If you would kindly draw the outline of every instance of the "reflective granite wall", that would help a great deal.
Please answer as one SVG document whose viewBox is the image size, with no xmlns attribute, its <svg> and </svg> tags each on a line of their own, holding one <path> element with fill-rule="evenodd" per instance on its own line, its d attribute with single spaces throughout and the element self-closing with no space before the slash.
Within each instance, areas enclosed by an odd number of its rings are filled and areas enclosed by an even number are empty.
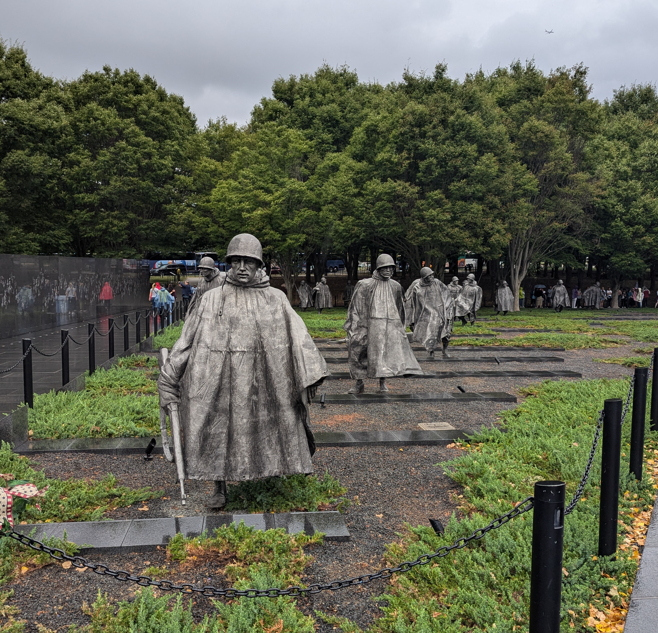
<svg viewBox="0 0 658 633">
<path fill-rule="evenodd" d="M 0 339 L 42 329 L 61 326 L 83 320 L 93 321 L 102 316 L 123 313 L 148 308 L 149 278 L 148 269 L 140 267 L 140 260 L 124 259 L 102 259 L 49 256 L 33 256 L 0 254 Z"/>
</svg>

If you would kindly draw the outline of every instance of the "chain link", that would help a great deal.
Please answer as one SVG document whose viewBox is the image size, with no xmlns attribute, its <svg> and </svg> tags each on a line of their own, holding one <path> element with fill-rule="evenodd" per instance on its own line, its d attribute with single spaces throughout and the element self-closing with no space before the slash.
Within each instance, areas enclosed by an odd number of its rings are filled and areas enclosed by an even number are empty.
<svg viewBox="0 0 658 633">
<path fill-rule="evenodd" d="M 108 328 L 108 330 L 106 333 L 102 333 L 95 325 L 95 331 L 99 336 L 104 337 L 109 336 L 109 335 L 112 331 L 114 328 L 114 322 L 112 326 L 113 327 Z"/>
<path fill-rule="evenodd" d="M 68 342 L 70 335 L 67 334 L 65 339 L 60 346 L 55 352 L 51 353 L 46 353 L 40 350 L 33 344 L 31 346 L 33 350 L 42 356 L 47 357 L 51 357 L 57 355 L 64 347 Z"/>
<path fill-rule="evenodd" d="M 81 342 L 76 341 L 70 334 L 68 338 L 77 345 L 83 345 L 89 341 L 94 335 L 96 330 L 94 326 L 94 330 L 92 330 L 91 334 L 85 340 Z"/>
<path fill-rule="evenodd" d="M 10 372 L 14 369 L 21 363 L 23 362 L 30 352 L 33 347 L 32 343 L 30 345 L 26 351 L 20 359 L 13 365 L 9 368 L 1 370 L 0 369 L 0 374 L 5 374 Z"/>
<path fill-rule="evenodd" d="M 220 588 L 208 585 L 199 587 L 189 583 L 177 584 L 167 580 L 155 580 L 147 576 L 136 576 L 124 570 L 113 570 L 106 565 L 93 563 L 81 556 L 70 556 L 60 549 L 48 546 L 29 536 L 12 531 L 8 532 L 0 529 L 0 536 L 9 537 L 34 550 L 45 553 L 55 560 L 71 562 L 72 566 L 79 569 L 88 568 L 100 575 L 111 576 L 122 582 L 133 582 L 143 587 L 152 586 L 165 591 L 180 591 L 184 593 L 195 593 L 210 597 L 225 597 L 229 598 L 244 597 L 249 598 L 310 595 L 326 591 L 332 591 L 351 586 L 363 585 L 374 580 L 390 578 L 393 574 L 410 572 L 414 567 L 429 564 L 433 559 L 445 557 L 454 550 L 463 549 L 472 541 L 481 539 L 489 532 L 501 527 L 517 517 L 531 510 L 534 506 L 534 497 L 528 497 L 510 511 L 498 517 L 486 526 L 475 530 L 471 535 L 458 539 L 451 545 L 441 547 L 432 553 L 422 555 L 413 561 L 406 561 L 395 567 L 384 568 L 374 573 L 342 580 L 338 580 L 327 583 L 314 583 L 307 587 L 293 586 L 283 589 L 277 588 L 240 590 L 233 588 Z"/>
<path fill-rule="evenodd" d="M 571 500 L 565 509 L 565 515 L 571 514 L 581 497 L 587 484 L 600 437 L 601 432 L 605 416 L 604 410 L 600 410 L 592 446 L 584 473 Z"/>
<path fill-rule="evenodd" d="M 633 374 L 630 378 L 630 383 L 628 392 L 624 406 L 621 418 L 621 424 L 623 425 L 630 407 L 631 400 L 634 389 L 635 381 L 635 375 Z"/>
</svg>

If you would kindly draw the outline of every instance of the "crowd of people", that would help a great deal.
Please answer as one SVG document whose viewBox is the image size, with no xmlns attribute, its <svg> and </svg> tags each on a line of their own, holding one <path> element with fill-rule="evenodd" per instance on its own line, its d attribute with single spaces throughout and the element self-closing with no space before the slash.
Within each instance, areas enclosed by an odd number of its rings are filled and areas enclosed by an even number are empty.
<svg viewBox="0 0 658 633">
<path fill-rule="evenodd" d="M 593 299 L 587 299 L 583 296 L 586 291 L 574 286 L 570 291 L 571 309 L 593 308 L 597 309 L 612 308 L 613 289 L 598 285 L 590 287 L 595 290 Z M 617 307 L 622 308 L 658 307 L 658 295 L 651 301 L 651 291 L 645 286 L 637 285 L 633 288 L 620 288 L 617 292 Z M 556 308 L 555 294 L 558 284 L 547 287 L 539 285 L 533 288 L 530 297 L 530 304 L 526 307 L 537 308 Z M 520 307 L 525 307 L 525 292 L 520 298 Z"/>
</svg>

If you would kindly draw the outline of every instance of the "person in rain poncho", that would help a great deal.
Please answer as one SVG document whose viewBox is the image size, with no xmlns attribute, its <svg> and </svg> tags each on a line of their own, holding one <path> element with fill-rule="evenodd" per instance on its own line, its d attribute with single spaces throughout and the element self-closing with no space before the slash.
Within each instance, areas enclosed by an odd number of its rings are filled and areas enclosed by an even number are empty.
<svg viewBox="0 0 658 633">
<path fill-rule="evenodd" d="M 503 281 L 501 286 L 498 289 L 496 293 L 496 304 L 497 316 L 502 310 L 504 317 L 508 311 L 513 310 L 514 302 L 514 296 L 506 281 Z"/>
<path fill-rule="evenodd" d="M 452 321 L 454 322 L 456 306 L 456 302 L 458 297 L 462 292 L 462 288 L 459 284 L 459 277 L 454 276 L 451 281 L 447 287 L 450 293 L 452 301 L 452 308 L 453 312 L 452 317 Z"/>
<path fill-rule="evenodd" d="M 413 327 L 413 333 L 412 340 L 423 345 L 431 357 L 433 357 L 435 348 L 441 344 L 443 357 L 449 357 L 447 350 L 451 334 L 453 308 L 451 295 L 446 285 L 436 278 L 432 269 L 425 267 L 420 270 L 420 279 L 412 284 L 405 295 L 405 316 L 407 324 Z"/>
<path fill-rule="evenodd" d="M 456 301 L 455 316 L 460 318 L 463 325 L 466 325 L 466 316 L 472 325 L 475 322 L 478 310 L 480 309 L 482 301 L 482 289 L 478 286 L 473 273 L 470 273 L 464 283 L 462 290 Z"/>
<path fill-rule="evenodd" d="M 554 289 L 553 301 L 553 305 L 556 312 L 561 312 L 563 308 L 567 307 L 567 309 L 570 305 L 569 293 L 562 280 L 560 279 Z"/>
<path fill-rule="evenodd" d="M 405 316 L 401 284 L 391 279 L 395 269 L 395 263 L 390 255 L 379 255 L 376 264 L 376 269 L 370 279 L 361 280 L 356 284 L 344 326 L 347 333 L 350 374 L 357 382 L 348 393 L 364 393 L 364 378 L 379 378 L 379 392 L 389 391 L 384 380 L 389 377 L 423 373 L 411 349 L 404 326 Z"/>
<path fill-rule="evenodd" d="M 215 481 L 215 492 L 206 505 L 213 508 L 223 507 L 227 500 L 226 481 L 240 481 L 313 472 L 312 457 L 315 447 L 309 424 L 308 404 L 318 386 L 328 373 L 325 362 L 310 336 L 300 316 L 293 310 L 284 294 L 270 286 L 269 279 L 262 269 L 262 246 L 253 235 L 241 234 L 231 239 L 226 256 L 231 268 L 220 286 L 206 292 L 186 321 L 180 338 L 163 367 L 158 382 L 161 406 L 178 403 L 183 436 L 185 470 L 190 479 Z"/>
<path fill-rule="evenodd" d="M 206 256 L 201 259 L 198 267 L 200 272 L 201 278 L 195 290 L 188 306 L 186 316 L 196 309 L 205 293 L 210 290 L 218 287 L 224 283 L 226 274 L 221 272 L 216 268 L 215 263 L 212 257 Z"/>
<path fill-rule="evenodd" d="M 312 292 L 310 287 L 303 278 L 300 283 L 299 287 L 296 288 L 299 297 L 300 303 L 300 308 L 305 311 L 308 308 L 313 306 L 312 296 Z"/>
<path fill-rule="evenodd" d="M 333 299 L 329 288 L 327 284 L 327 280 L 325 276 L 323 276 L 312 292 L 314 297 L 314 303 L 315 307 L 318 311 L 320 315 L 323 309 L 333 307 Z"/>
</svg>

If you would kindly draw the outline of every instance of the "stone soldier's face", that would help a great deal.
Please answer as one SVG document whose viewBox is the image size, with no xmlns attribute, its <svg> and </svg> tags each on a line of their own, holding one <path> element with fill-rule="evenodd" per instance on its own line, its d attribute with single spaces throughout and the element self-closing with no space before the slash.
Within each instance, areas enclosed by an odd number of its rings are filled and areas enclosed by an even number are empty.
<svg viewBox="0 0 658 633">
<path fill-rule="evenodd" d="M 237 279 L 240 283 L 245 285 L 249 283 L 254 279 L 259 268 L 259 263 L 256 259 L 247 257 L 239 257 L 241 258 L 234 257 L 231 261 L 231 267 Z"/>
<path fill-rule="evenodd" d="M 379 274 L 385 279 L 389 279 L 393 276 L 394 272 L 394 266 L 387 266 L 379 269 Z"/>
<path fill-rule="evenodd" d="M 200 268 L 200 272 L 204 279 L 209 280 L 211 279 L 213 271 L 213 270 L 214 269 L 202 267 L 204 268 Z"/>
</svg>

